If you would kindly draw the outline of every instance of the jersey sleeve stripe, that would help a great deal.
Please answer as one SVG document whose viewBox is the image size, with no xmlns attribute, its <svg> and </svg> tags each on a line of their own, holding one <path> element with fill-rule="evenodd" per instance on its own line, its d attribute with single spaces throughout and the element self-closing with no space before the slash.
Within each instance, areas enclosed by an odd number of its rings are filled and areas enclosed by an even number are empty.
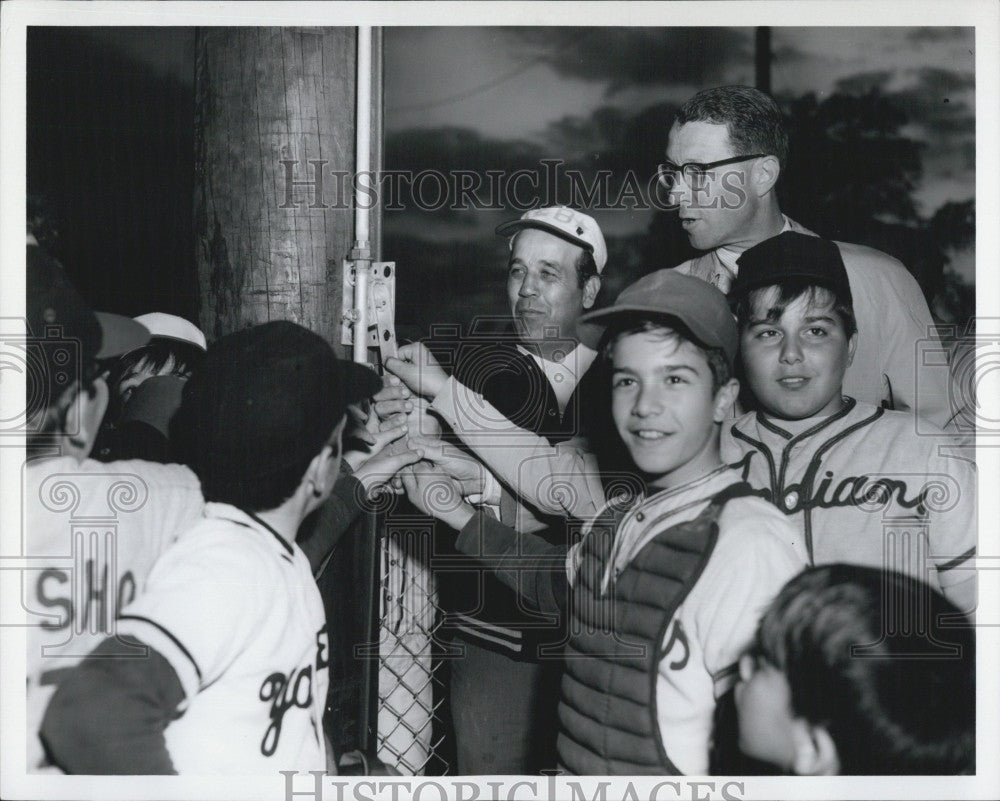
<svg viewBox="0 0 1000 801">
<path fill-rule="evenodd" d="M 147 624 L 153 627 L 167 637 L 174 646 L 187 658 L 194 670 L 199 684 L 203 683 L 203 677 L 200 668 L 192 655 L 189 651 L 171 632 L 155 621 L 147 617 L 135 615 L 121 614 L 118 619 L 123 621 L 126 620 L 132 620 Z"/>
<path fill-rule="evenodd" d="M 736 683 L 739 677 L 739 667 L 738 663 L 733 663 L 712 673 L 711 677 L 714 693 L 717 698 L 733 687 Z"/>
<path fill-rule="evenodd" d="M 942 573 L 957 568 L 974 557 L 976 552 L 975 545 L 957 557 L 947 562 L 941 564 L 937 566 L 938 573 Z"/>
</svg>

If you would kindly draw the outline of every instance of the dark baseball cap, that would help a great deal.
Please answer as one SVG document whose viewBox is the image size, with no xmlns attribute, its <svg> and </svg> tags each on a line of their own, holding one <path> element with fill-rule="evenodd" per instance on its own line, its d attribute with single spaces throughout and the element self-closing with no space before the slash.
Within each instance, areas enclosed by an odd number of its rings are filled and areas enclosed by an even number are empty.
<svg viewBox="0 0 1000 801">
<path fill-rule="evenodd" d="M 616 319 L 628 315 L 645 314 L 664 315 L 677 319 L 703 346 L 722 349 L 731 367 L 735 361 L 738 345 L 738 331 L 725 295 L 711 284 L 698 278 L 682 274 L 672 269 L 664 269 L 645 276 L 623 289 L 611 306 L 582 315 L 577 326 L 579 337 L 589 347 L 596 348 L 608 326 Z"/>
<path fill-rule="evenodd" d="M 147 343 L 150 338 L 149 331 L 140 323 L 122 315 L 94 312 L 68 279 L 61 264 L 37 245 L 28 244 L 26 256 L 26 309 L 30 348 L 45 365 L 49 402 L 54 401 L 58 392 L 66 387 L 74 375 L 80 375 L 83 368 L 95 361 L 119 356 Z M 80 358 L 81 364 L 71 363 L 74 358 Z M 59 342 L 66 343 L 70 347 L 59 347 Z"/>
<path fill-rule="evenodd" d="M 839 248 L 834 242 L 815 236 L 792 231 L 787 231 L 761 242 L 743 252 L 737 260 L 738 274 L 730 289 L 729 296 L 732 300 L 738 299 L 754 289 L 777 284 L 794 278 L 831 289 L 851 301 L 850 285 L 846 270 Z"/>
<path fill-rule="evenodd" d="M 329 343 L 316 333 L 290 321 L 272 321 L 224 336 L 209 346 L 202 365 L 187 382 L 177 419 L 183 427 L 185 459 L 202 479 L 226 483 L 256 481 L 307 461 L 321 451 L 350 404 L 371 396 L 383 386 L 380 378 L 368 367 L 338 359 Z"/>
</svg>

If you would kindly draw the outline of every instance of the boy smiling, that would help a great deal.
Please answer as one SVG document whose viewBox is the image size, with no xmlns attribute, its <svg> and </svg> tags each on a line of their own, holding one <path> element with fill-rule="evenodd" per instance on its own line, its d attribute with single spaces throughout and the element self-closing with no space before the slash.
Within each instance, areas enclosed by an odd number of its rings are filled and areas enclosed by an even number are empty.
<svg viewBox="0 0 1000 801">
<path fill-rule="evenodd" d="M 719 457 L 719 432 L 739 389 L 732 373 L 738 334 L 723 294 L 699 279 L 668 272 L 645 277 L 624 290 L 612 307 L 582 316 L 579 331 L 584 342 L 602 347 L 613 363 L 612 414 L 617 431 L 647 483 L 639 497 L 616 497 L 584 527 L 581 541 L 570 549 L 563 568 L 559 550 L 535 536 L 518 532 L 464 503 L 442 507 L 431 500 L 443 475 L 415 471 L 403 479 L 412 502 L 460 531 L 456 548 L 480 559 L 531 605 L 545 612 L 569 614 L 559 715 L 558 757 L 563 770 L 583 775 L 700 774 L 709 771 L 716 705 L 735 682 L 738 658 L 750 641 L 758 614 L 804 561 L 791 546 L 796 536 L 779 511 L 757 497 Z"/>
<path fill-rule="evenodd" d="M 739 260 L 740 273 L 729 294 L 736 304 L 743 369 L 759 409 L 724 426 L 721 453 L 759 493 L 771 500 L 801 528 L 811 565 L 840 561 L 902 571 L 931 584 L 968 614 L 975 603 L 976 486 L 974 470 L 965 460 L 940 456 L 939 446 L 949 440 L 939 429 L 936 436 L 918 436 L 913 414 L 886 410 L 842 395 L 844 375 L 853 358 L 858 336 L 847 274 L 837 246 L 830 241 L 788 231 L 745 251 Z"/>
</svg>

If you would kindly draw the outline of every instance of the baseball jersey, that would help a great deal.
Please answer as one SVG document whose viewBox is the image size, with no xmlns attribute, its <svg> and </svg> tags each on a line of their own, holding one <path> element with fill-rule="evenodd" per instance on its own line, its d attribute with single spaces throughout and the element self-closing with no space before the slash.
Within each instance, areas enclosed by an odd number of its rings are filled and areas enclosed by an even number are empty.
<svg viewBox="0 0 1000 801">
<path fill-rule="evenodd" d="M 844 377 L 844 393 L 861 401 L 879 405 L 884 403 L 893 409 L 913 412 L 938 427 L 945 427 L 952 418 L 948 368 L 926 367 L 917 372 L 918 350 L 943 352 L 927 303 L 916 281 L 901 262 L 875 249 L 859 245 L 837 242 L 849 278 L 858 332 L 855 356 Z M 719 248 L 683 263 L 674 269 L 710 282 L 727 294 L 737 271 L 736 258 L 741 254 L 731 248 Z M 813 233 L 786 216 L 783 231 L 791 230 L 806 234 Z"/>
<path fill-rule="evenodd" d="M 164 656 L 176 672 L 186 696 L 179 715 L 165 730 L 166 746 L 178 774 L 273 774 L 280 770 L 326 770 L 322 721 L 328 686 L 328 639 L 324 608 L 305 554 L 261 522 L 227 504 L 207 503 L 203 519 L 182 534 L 151 571 L 146 592 L 122 612 L 118 630 L 142 641 Z"/>
<path fill-rule="evenodd" d="M 966 460 L 938 455 L 943 435 L 929 437 L 916 435 L 914 416 L 846 398 L 844 408 L 832 415 L 788 423 L 751 412 L 723 425 L 722 456 L 764 497 L 772 500 L 804 536 L 810 565 L 843 562 L 904 571 L 941 589 L 964 610 L 969 610 L 974 586 L 973 561 L 976 549 L 976 477 L 974 467 Z"/>
<path fill-rule="evenodd" d="M 22 552 L 34 565 L 22 572 L 22 602 L 28 618 L 26 666 L 27 676 L 27 771 L 48 768 L 37 733 L 46 708 L 60 678 L 105 638 L 115 633 L 116 619 L 123 606 L 142 593 L 152 566 L 174 539 L 202 515 L 203 501 L 198 479 L 187 467 L 138 461 L 104 463 L 67 457 L 31 460 L 23 470 Z"/>
<path fill-rule="evenodd" d="M 738 659 L 751 643 L 761 613 L 779 589 L 805 565 L 800 536 L 776 508 L 757 497 L 740 497 L 727 502 L 720 515 L 718 541 L 702 573 L 676 611 L 666 630 L 656 682 L 657 715 L 665 752 L 683 774 L 703 774 L 708 772 L 713 719 L 717 699 L 736 683 Z M 612 592 L 616 576 L 663 528 L 696 519 L 707 507 L 713 497 L 740 480 L 735 472 L 724 466 L 678 488 L 662 490 L 638 501 L 622 518 L 615 530 L 613 548 L 602 583 L 605 594 Z M 567 565 L 571 583 L 575 578 L 583 549 L 582 541 L 569 551 Z"/>
</svg>

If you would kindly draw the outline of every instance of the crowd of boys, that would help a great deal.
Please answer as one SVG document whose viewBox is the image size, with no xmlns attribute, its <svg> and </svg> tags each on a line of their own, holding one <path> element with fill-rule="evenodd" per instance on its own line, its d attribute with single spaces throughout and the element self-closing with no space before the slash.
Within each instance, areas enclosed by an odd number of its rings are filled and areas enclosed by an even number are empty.
<svg viewBox="0 0 1000 801">
<path fill-rule="evenodd" d="M 30 631 L 28 661 L 28 769 L 100 774 L 336 772 L 337 760 L 324 733 L 330 626 L 313 576 L 371 494 L 396 478 L 412 504 L 432 518 L 492 602 L 462 597 L 447 611 L 469 664 L 452 672 L 468 689 L 451 692 L 461 773 L 562 771 L 592 775 L 691 774 L 772 771 L 805 775 L 975 773 L 974 658 L 976 475 L 968 461 L 940 456 L 948 389 L 914 379 L 916 342 L 929 336 L 930 315 L 911 275 L 882 253 L 819 238 L 781 215 L 774 192 L 788 149 L 774 101 L 744 86 L 701 92 L 680 109 L 659 176 L 676 197 L 684 228 L 704 257 L 638 279 L 605 308 L 592 308 L 608 253 L 597 223 L 576 209 L 539 209 L 499 229 L 511 241 L 508 287 L 514 336 L 482 346 L 449 376 L 424 344 L 405 345 L 387 365 L 392 381 L 338 358 L 323 338 L 289 321 L 265 323 L 207 343 L 191 324 L 157 315 L 131 320 L 92 312 L 57 264 L 28 239 L 28 325 L 79 344 L 79 374 L 68 374 L 50 342 L 33 345 L 44 365 L 24 478 L 26 548 L 42 565 L 25 585 L 25 609 L 40 620 Z M 125 511 L 113 529 L 91 537 L 73 574 L 59 567 L 75 552 L 73 519 L 101 517 L 100 503 Z M 747 202 L 725 214 L 710 202 L 721 167 L 738 175 Z M 414 413 L 416 396 L 425 397 L 447 436 L 421 436 L 401 416 Z M 528 685 L 554 673 L 559 690 L 517 694 L 498 677 L 516 669 Z M 106 444 L 103 464 L 90 458 L 99 430 Z M 525 731 L 544 741 L 530 764 Z M 319 509 L 324 523 L 306 532 L 302 523 Z M 109 373 L 116 376 L 115 404 L 109 417 Z M 539 621 L 552 621 L 547 636 L 531 636 Z"/>
</svg>

